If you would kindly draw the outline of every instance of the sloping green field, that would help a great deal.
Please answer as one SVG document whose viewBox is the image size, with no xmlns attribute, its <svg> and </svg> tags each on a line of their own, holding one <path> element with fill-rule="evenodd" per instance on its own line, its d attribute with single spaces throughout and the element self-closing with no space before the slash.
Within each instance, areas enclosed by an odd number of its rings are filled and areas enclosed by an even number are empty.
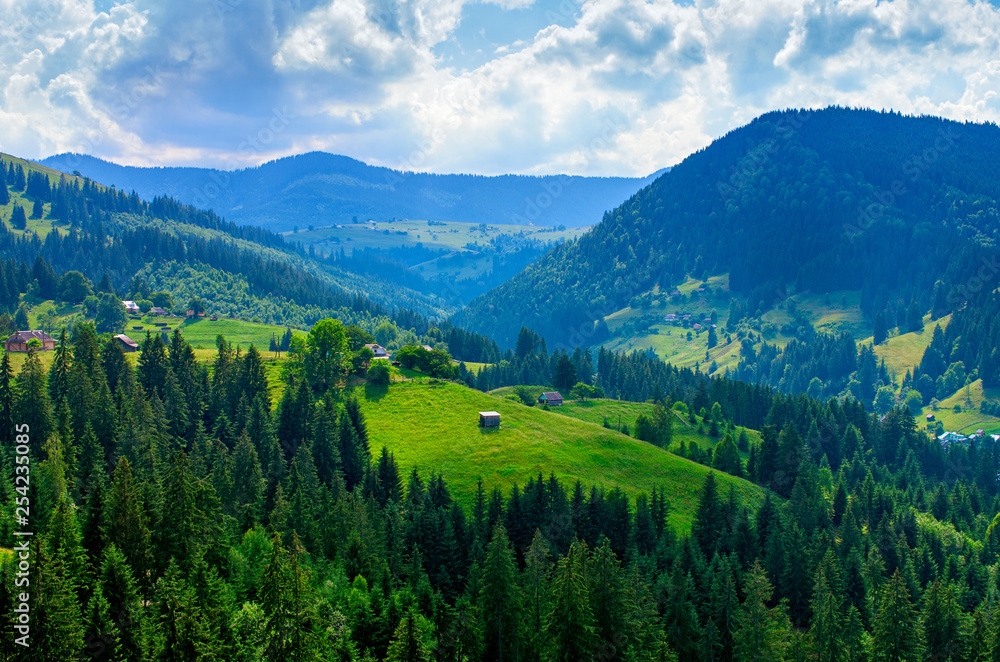
<svg viewBox="0 0 1000 662">
<path fill-rule="evenodd" d="M 631 495 L 650 492 L 654 486 L 666 489 L 671 498 L 671 523 L 680 530 L 688 530 L 708 468 L 592 423 L 505 400 L 451 383 L 417 380 L 380 388 L 356 389 L 366 416 L 373 456 L 384 446 L 395 455 L 402 471 L 408 474 L 414 466 L 425 476 L 433 471 L 443 474 L 454 496 L 468 504 L 475 493 L 477 479 L 482 479 L 488 491 L 498 485 L 506 494 L 514 483 L 522 485 L 532 476 L 555 474 L 568 490 L 578 478 L 586 486 L 616 487 Z M 763 500 L 763 490 L 749 482 L 717 473 L 724 496 L 732 485 L 740 502 L 755 506 Z M 486 430 L 478 427 L 478 411 L 498 411 L 502 417 L 501 429 Z"/>
<path fill-rule="evenodd" d="M 918 333 L 906 333 L 888 338 L 883 344 L 874 347 L 875 353 L 880 359 L 884 359 L 889 372 L 895 375 L 895 381 L 897 386 L 902 383 L 906 370 L 912 371 L 914 366 L 919 365 L 924 352 L 931 342 L 935 326 L 940 325 L 942 330 L 946 329 L 951 319 L 951 314 L 933 321 L 926 315 L 924 319 L 925 323 L 922 331 Z M 859 340 L 859 344 L 872 344 L 873 338 L 869 337 Z"/>
</svg>

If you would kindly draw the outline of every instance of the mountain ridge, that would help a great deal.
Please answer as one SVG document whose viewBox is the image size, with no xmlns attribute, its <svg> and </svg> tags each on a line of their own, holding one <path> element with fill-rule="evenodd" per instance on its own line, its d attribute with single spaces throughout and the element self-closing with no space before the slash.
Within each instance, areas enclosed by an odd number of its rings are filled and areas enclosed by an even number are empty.
<svg viewBox="0 0 1000 662">
<path fill-rule="evenodd" d="M 732 298 L 729 320 L 734 327 L 743 319 L 756 319 L 796 291 L 828 292 L 838 289 L 861 290 L 860 309 L 869 324 L 878 312 L 916 305 L 921 311 L 936 307 L 943 314 L 963 303 L 959 286 L 969 280 L 1000 241 L 999 188 L 1000 129 L 993 124 L 960 123 L 933 117 L 905 117 L 899 114 L 832 107 L 815 111 L 774 111 L 730 132 L 692 155 L 605 215 L 603 221 L 580 239 L 555 248 L 513 279 L 477 299 L 455 316 L 455 322 L 490 332 L 503 346 L 512 344 L 521 326 L 532 328 L 556 344 L 600 344 L 600 321 L 638 296 L 656 289 L 665 292 L 689 277 L 700 279 L 728 272 Z M 956 140 L 942 142 L 939 130 L 954 132 Z"/>
<path fill-rule="evenodd" d="M 88 155 L 65 153 L 45 158 L 37 162 L 69 174 L 77 171 L 92 179 L 137 192 L 143 199 L 166 195 L 200 208 L 212 209 L 229 220 L 284 232 L 297 227 L 348 222 L 354 217 L 383 219 L 408 217 L 431 220 L 548 225 L 585 226 L 597 221 L 599 215 L 663 173 L 663 169 L 646 177 L 610 177 L 443 174 L 410 172 L 370 165 L 351 157 L 323 152 L 310 152 L 273 160 L 256 167 L 230 171 L 192 167 L 142 167 L 124 166 Z M 372 196 L 373 189 L 385 195 Z"/>
</svg>

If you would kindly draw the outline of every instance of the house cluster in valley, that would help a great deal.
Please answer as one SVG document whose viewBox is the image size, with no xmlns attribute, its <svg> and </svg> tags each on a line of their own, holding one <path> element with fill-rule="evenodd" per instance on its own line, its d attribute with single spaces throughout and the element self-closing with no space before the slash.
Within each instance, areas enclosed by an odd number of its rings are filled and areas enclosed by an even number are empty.
<svg viewBox="0 0 1000 662">
<path fill-rule="evenodd" d="M 664 320 L 665 323 L 676 327 L 689 328 L 697 332 L 706 329 L 717 327 L 713 319 L 713 315 L 702 313 L 695 314 L 679 312 L 677 313 L 669 313 L 665 315 Z"/>
<path fill-rule="evenodd" d="M 947 431 L 937 437 L 937 439 L 942 446 L 946 447 L 955 444 L 967 444 L 971 442 L 984 439 L 988 437 L 995 442 L 1000 442 L 1000 434 L 986 434 L 983 429 L 979 429 L 968 435 L 963 435 L 959 433 Z"/>
</svg>

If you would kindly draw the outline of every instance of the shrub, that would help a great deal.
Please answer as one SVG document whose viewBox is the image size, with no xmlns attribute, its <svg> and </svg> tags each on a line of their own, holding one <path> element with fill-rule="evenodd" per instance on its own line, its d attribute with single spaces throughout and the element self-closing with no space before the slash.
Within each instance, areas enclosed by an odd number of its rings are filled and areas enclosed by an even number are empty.
<svg viewBox="0 0 1000 662">
<path fill-rule="evenodd" d="M 383 360 L 373 361 L 367 372 L 367 378 L 369 383 L 375 385 L 388 385 L 390 382 L 390 368 L 386 361 Z"/>
<path fill-rule="evenodd" d="M 515 394 L 521 403 L 527 406 L 534 406 L 536 403 L 535 395 L 525 386 L 519 386 L 515 388 Z"/>
</svg>

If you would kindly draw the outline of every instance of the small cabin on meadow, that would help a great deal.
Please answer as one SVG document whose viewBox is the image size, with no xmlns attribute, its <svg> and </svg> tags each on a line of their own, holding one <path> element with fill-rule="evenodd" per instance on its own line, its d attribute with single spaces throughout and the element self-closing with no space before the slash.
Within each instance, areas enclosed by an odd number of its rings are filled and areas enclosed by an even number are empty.
<svg viewBox="0 0 1000 662">
<path fill-rule="evenodd" d="M 539 404 L 546 404 L 550 406 L 561 406 L 563 403 L 563 396 L 557 392 L 544 392 L 539 396 L 538 401 Z"/>
<path fill-rule="evenodd" d="M 926 415 L 926 420 L 927 422 L 931 422 L 935 421 L 935 414 L 931 413 Z"/>
<path fill-rule="evenodd" d="M 170 315 L 166 310 L 161 307 L 153 306 L 149 311 L 148 315 L 159 316 L 166 316 Z"/>
<path fill-rule="evenodd" d="M 124 352 L 135 352 L 139 350 L 139 346 L 137 342 L 133 340 L 124 334 L 116 334 L 114 337 L 120 344 Z"/>
<path fill-rule="evenodd" d="M 19 331 L 9 337 L 5 342 L 5 349 L 9 352 L 28 352 L 31 341 L 37 341 L 35 349 L 39 351 L 47 351 L 54 350 L 56 341 L 43 331 L 39 330 L 28 330 L 24 331 Z"/>
<path fill-rule="evenodd" d="M 480 427 L 488 428 L 493 427 L 500 428 L 500 413 L 493 411 L 487 411 L 485 412 L 479 412 L 479 423 Z"/>
</svg>

